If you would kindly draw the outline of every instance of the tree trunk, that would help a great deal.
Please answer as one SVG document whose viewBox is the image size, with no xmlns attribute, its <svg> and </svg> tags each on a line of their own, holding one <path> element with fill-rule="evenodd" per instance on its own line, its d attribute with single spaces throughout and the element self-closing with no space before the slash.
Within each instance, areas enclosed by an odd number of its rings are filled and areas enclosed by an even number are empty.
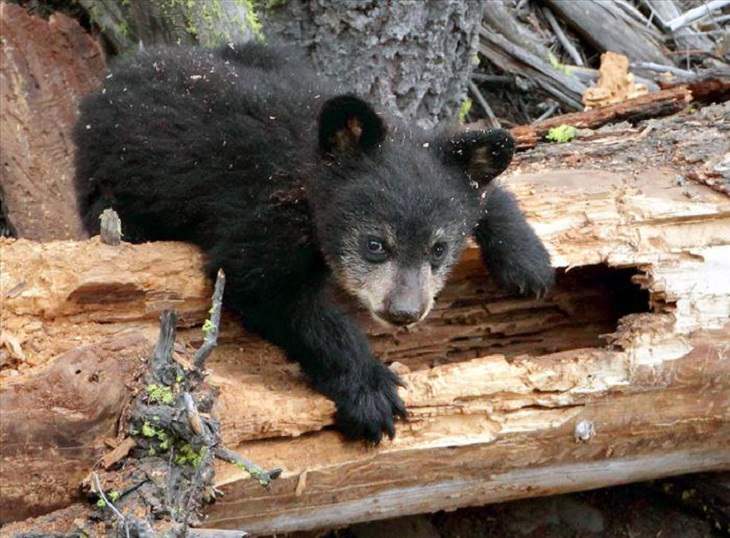
<svg viewBox="0 0 730 538">
<path fill-rule="evenodd" d="M 626 127 L 587 134 L 566 145 L 542 144 L 518 156 L 506 180 L 560 268 L 556 289 L 543 301 L 508 296 L 488 279 L 475 248 L 469 248 L 428 321 L 411 331 L 387 332 L 370 324 L 368 328 L 376 352 L 403 375 L 409 418 L 398 425 L 396 439 L 375 449 L 344 441 L 333 429 L 333 403 L 306 387 L 297 367 L 272 346 L 242 332 L 235 319 L 224 324 L 220 344 L 209 361 L 210 382 L 221 389 L 214 412 L 220 418 L 223 443 L 267 468 L 282 467 L 285 474 L 264 491 L 234 465 L 219 464 L 215 482 L 226 495 L 207 508 L 206 526 L 243 529 L 263 535 L 603 486 L 696 471 L 730 468 L 730 323 L 730 199 L 691 178 L 722 173 L 721 158 L 729 150 L 730 104 L 656 121 L 649 127 Z M 172 243 L 109 246 L 93 241 L 36 244 L 20 240 L 0 240 L 3 338 L 7 376 L 16 375 L 0 389 L 4 415 L 1 451 L 4 488 L 0 502 L 5 520 L 46 512 L 74 500 L 74 493 L 47 495 L 37 482 L 22 479 L 28 468 L 62 490 L 99 456 L 112 423 L 109 411 L 125 399 L 126 382 L 129 354 L 97 360 L 94 352 L 130 332 L 150 342 L 160 310 L 175 305 L 185 326 L 199 324 L 207 315 L 210 287 L 201 274 L 202 256 L 190 246 Z M 48 431 L 48 416 L 73 425 L 86 452 L 65 454 L 59 434 Z M 176 353 L 180 361 L 190 361 L 190 344 L 200 344 L 199 329 L 182 329 Z M 49 376 L 57 380 L 56 399 L 34 392 L 34 387 L 47 386 Z M 75 368 L 78 356 L 87 357 L 91 367 Z M 6 441 L 9 437 L 22 439 L 31 449 Z"/>
<path fill-rule="evenodd" d="M 265 35 L 273 41 L 281 40 L 305 48 L 318 70 L 341 82 L 343 86 L 384 105 L 395 115 L 411 120 L 424 127 L 433 127 L 440 119 L 454 118 L 466 95 L 467 85 L 475 59 L 477 34 L 485 2 L 481 0 L 405 0 L 397 2 L 379 2 L 371 0 L 357 0 L 345 2 L 289 0 L 270 3 L 263 13 Z"/>
<path fill-rule="evenodd" d="M 86 9 L 92 22 L 98 25 L 114 52 L 121 53 L 141 45 L 148 46 L 158 44 L 199 44 L 206 47 L 214 47 L 230 42 L 245 42 L 260 36 L 260 26 L 250 0 L 190 0 L 186 1 L 168 0 L 147 0 L 131 2 L 127 0 L 79 0 L 80 4 Z"/>
</svg>

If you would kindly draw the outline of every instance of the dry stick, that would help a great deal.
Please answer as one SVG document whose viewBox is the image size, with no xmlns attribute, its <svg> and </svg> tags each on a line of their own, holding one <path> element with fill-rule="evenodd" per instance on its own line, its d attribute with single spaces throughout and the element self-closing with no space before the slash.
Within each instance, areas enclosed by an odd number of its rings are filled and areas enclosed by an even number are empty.
<svg viewBox="0 0 730 538">
<path fill-rule="evenodd" d="M 685 26 L 710 15 L 712 11 L 718 10 L 730 5 L 730 0 L 712 0 L 703 5 L 689 10 L 682 15 L 668 22 L 667 26 L 670 31 L 674 32 Z"/>
<path fill-rule="evenodd" d="M 249 535 L 247 532 L 239 530 L 206 529 L 187 529 L 187 538 L 244 538 Z"/>
<path fill-rule="evenodd" d="M 211 443 L 209 435 L 205 428 L 192 396 L 189 392 L 184 392 L 182 396 L 189 424 L 194 433 L 200 436 L 204 439 L 205 444 L 209 446 Z"/>
<path fill-rule="evenodd" d="M 560 43 L 576 65 L 581 66 L 585 65 L 580 55 L 563 31 L 551 10 L 545 6 L 542 11 Z"/>
<path fill-rule="evenodd" d="M 103 501 L 111 508 L 114 513 L 121 521 L 124 526 L 126 538 L 130 537 L 129 530 L 125 516 L 120 512 L 106 496 L 100 483 L 99 479 L 98 474 L 94 472 L 93 475 L 97 492 Z"/>
<path fill-rule="evenodd" d="M 551 102 L 547 110 L 536 119 L 533 123 L 539 122 L 544 120 L 552 116 L 559 107 L 559 104 L 555 102 Z"/>
<path fill-rule="evenodd" d="M 661 72 L 668 72 L 683 77 L 694 77 L 696 73 L 672 66 L 659 64 L 648 62 L 640 62 L 632 62 L 630 65 L 631 68 L 645 69 L 650 71 Z"/>
<path fill-rule="evenodd" d="M 487 115 L 489 125 L 494 128 L 501 128 L 499 121 L 486 100 L 481 93 L 476 85 L 473 81 L 469 81 L 468 84 L 469 89 L 475 97 L 484 111 Z"/>
<path fill-rule="evenodd" d="M 624 0 L 614 0 L 614 3 L 623 10 L 623 11 L 632 16 L 639 22 L 648 26 L 652 22 L 644 16 L 638 9 L 629 3 Z"/>
<path fill-rule="evenodd" d="M 477 73 L 472 73 L 471 78 L 478 81 L 483 82 L 511 84 L 515 82 L 515 77 L 508 75 L 496 75 Z"/>
<path fill-rule="evenodd" d="M 263 485 L 268 485 L 273 480 L 281 476 L 282 470 L 277 468 L 270 471 L 266 471 L 257 465 L 241 456 L 235 452 L 223 447 L 216 447 L 215 454 L 217 458 L 235 465 L 242 468 Z"/>
<path fill-rule="evenodd" d="M 106 208 L 99 217 L 100 221 L 100 234 L 102 243 L 114 246 L 119 245 L 121 241 L 122 232 L 121 225 L 121 221 L 117 213 L 112 208 Z"/>
<path fill-rule="evenodd" d="M 208 357 L 217 343 L 220 321 L 222 305 L 223 293 L 225 285 L 225 275 L 222 269 L 219 269 L 217 274 L 212 301 L 212 307 L 210 311 L 211 316 L 205 323 L 203 327 L 205 334 L 204 341 L 200 348 L 196 351 L 194 358 L 194 367 L 198 375 L 202 376 L 205 361 Z"/>
</svg>

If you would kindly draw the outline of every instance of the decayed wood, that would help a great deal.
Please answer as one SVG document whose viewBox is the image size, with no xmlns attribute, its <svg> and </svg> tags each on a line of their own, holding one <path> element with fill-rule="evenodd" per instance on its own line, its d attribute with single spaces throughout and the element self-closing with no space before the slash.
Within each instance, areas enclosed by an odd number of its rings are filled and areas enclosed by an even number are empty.
<svg viewBox="0 0 730 538">
<path fill-rule="evenodd" d="M 411 417 L 398 425 L 397 438 L 376 449 L 345 441 L 332 429 L 333 404 L 306 387 L 297 368 L 272 346 L 241 332 L 234 319 L 224 323 L 220 345 L 209 358 L 210 381 L 222 390 L 216 408 L 224 444 L 266 468 L 283 467 L 284 475 L 263 492 L 232 465 L 220 464 L 216 481 L 226 495 L 210 507 L 205 525 L 266 533 L 337 525 L 356 521 L 584 488 L 730 466 L 730 360 L 727 342 L 730 337 L 730 198 L 701 185 L 676 179 L 705 164 L 707 154 L 727 151 L 728 106 L 656 122 L 653 128 L 625 128 L 613 138 L 607 133 L 562 145 L 544 145 L 520 155 L 504 182 L 515 193 L 560 270 L 558 289 L 543 302 L 507 296 L 488 279 L 473 248 L 468 250 L 428 321 L 414 330 L 391 333 L 369 327 L 374 347 L 408 382 L 402 393 Z M 206 318 L 210 286 L 201 275 L 202 257 L 190 246 L 168 243 L 109 246 L 94 241 L 38 243 L 4 240 L 0 244 L 4 329 L 25 355 L 11 363 L 21 373 L 13 382 L 24 387 L 38 372 L 27 363 L 56 365 L 58 352 L 99 341 L 133 327 L 143 335 L 154 326 L 160 309 L 177 305 L 188 325 Z M 43 454 L 29 463 L 61 482 L 69 477 Z M 184 345 L 177 350 L 181 360 L 192 362 L 192 355 Z M 198 329 L 187 338 L 199 345 Z"/>
<path fill-rule="evenodd" d="M 46 368 L 27 376 L 4 379 L 0 391 L 0 408 L 2 412 L 0 423 L 0 482 L 2 486 L 0 497 L 0 523 L 42 514 L 66 505 L 80 497 L 78 486 L 91 467 L 107 449 L 105 439 L 115 437 L 121 413 L 130 399 L 128 387 L 141 369 L 141 360 L 150 353 L 151 343 L 139 333 L 133 332 L 62 354 Z"/>
<path fill-rule="evenodd" d="M 80 97 L 98 86 L 105 73 L 105 64 L 101 48 L 75 21 L 58 12 L 46 20 L 31 15 L 21 6 L 1 2 L 0 7 L 0 80 L 1 112 L 0 131 L 2 162 L 0 169 L 0 194 L 7 219 L 17 236 L 40 240 L 84 237 L 74 198 L 73 177 L 73 148 L 71 132 L 77 116 L 77 105 Z"/>
</svg>

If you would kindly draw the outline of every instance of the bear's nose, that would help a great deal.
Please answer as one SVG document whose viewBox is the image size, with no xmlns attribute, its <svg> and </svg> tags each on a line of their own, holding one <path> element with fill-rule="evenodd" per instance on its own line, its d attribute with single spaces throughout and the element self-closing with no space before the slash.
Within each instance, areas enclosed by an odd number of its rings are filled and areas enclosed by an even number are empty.
<svg viewBox="0 0 730 538">
<path fill-rule="evenodd" d="M 417 322 L 423 314 L 422 310 L 393 309 L 385 312 L 383 317 L 389 322 L 395 325 L 408 325 Z"/>
</svg>

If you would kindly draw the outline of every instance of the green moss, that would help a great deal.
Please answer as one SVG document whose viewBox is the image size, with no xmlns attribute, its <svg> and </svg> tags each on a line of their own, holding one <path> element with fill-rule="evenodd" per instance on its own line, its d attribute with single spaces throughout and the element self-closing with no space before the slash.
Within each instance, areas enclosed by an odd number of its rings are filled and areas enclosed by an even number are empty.
<svg viewBox="0 0 730 538">
<path fill-rule="evenodd" d="M 551 128 L 546 136 L 546 140 L 558 143 L 563 143 L 568 142 L 574 139 L 577 135 L 577 129 L 572 126 L 563 124 L 557 127 Z"/>
<path fill-rule="evenodd" d="M 467 97 L 462 102 L 459 110 L 458 117 L 460 123 L 464 123 L 466 120 L 466 118 L 472 107 L 473 103 L 471 99 Z"/>
<path fill-rule="evenodd" d="M 107 496 L 111 502 L 115 502 L 120 498 L 121 494 L 117 491 L 113 490 L 107 494 Z"/>
<path fill-rule="evenodd" d="M 175 398 L 171 388 L 163 385 L 149 384 L 146 388 L 149 402 L 154 403 L 159 403 L 167 405 L 173 405 Z"/>
<path fill-rule="evenodd" d="M 100 509 L 104 509 L 107 505 L 107 503 L 101 498 L 99 498 L 96 503 L 96 507 Z"/>
</svg>

